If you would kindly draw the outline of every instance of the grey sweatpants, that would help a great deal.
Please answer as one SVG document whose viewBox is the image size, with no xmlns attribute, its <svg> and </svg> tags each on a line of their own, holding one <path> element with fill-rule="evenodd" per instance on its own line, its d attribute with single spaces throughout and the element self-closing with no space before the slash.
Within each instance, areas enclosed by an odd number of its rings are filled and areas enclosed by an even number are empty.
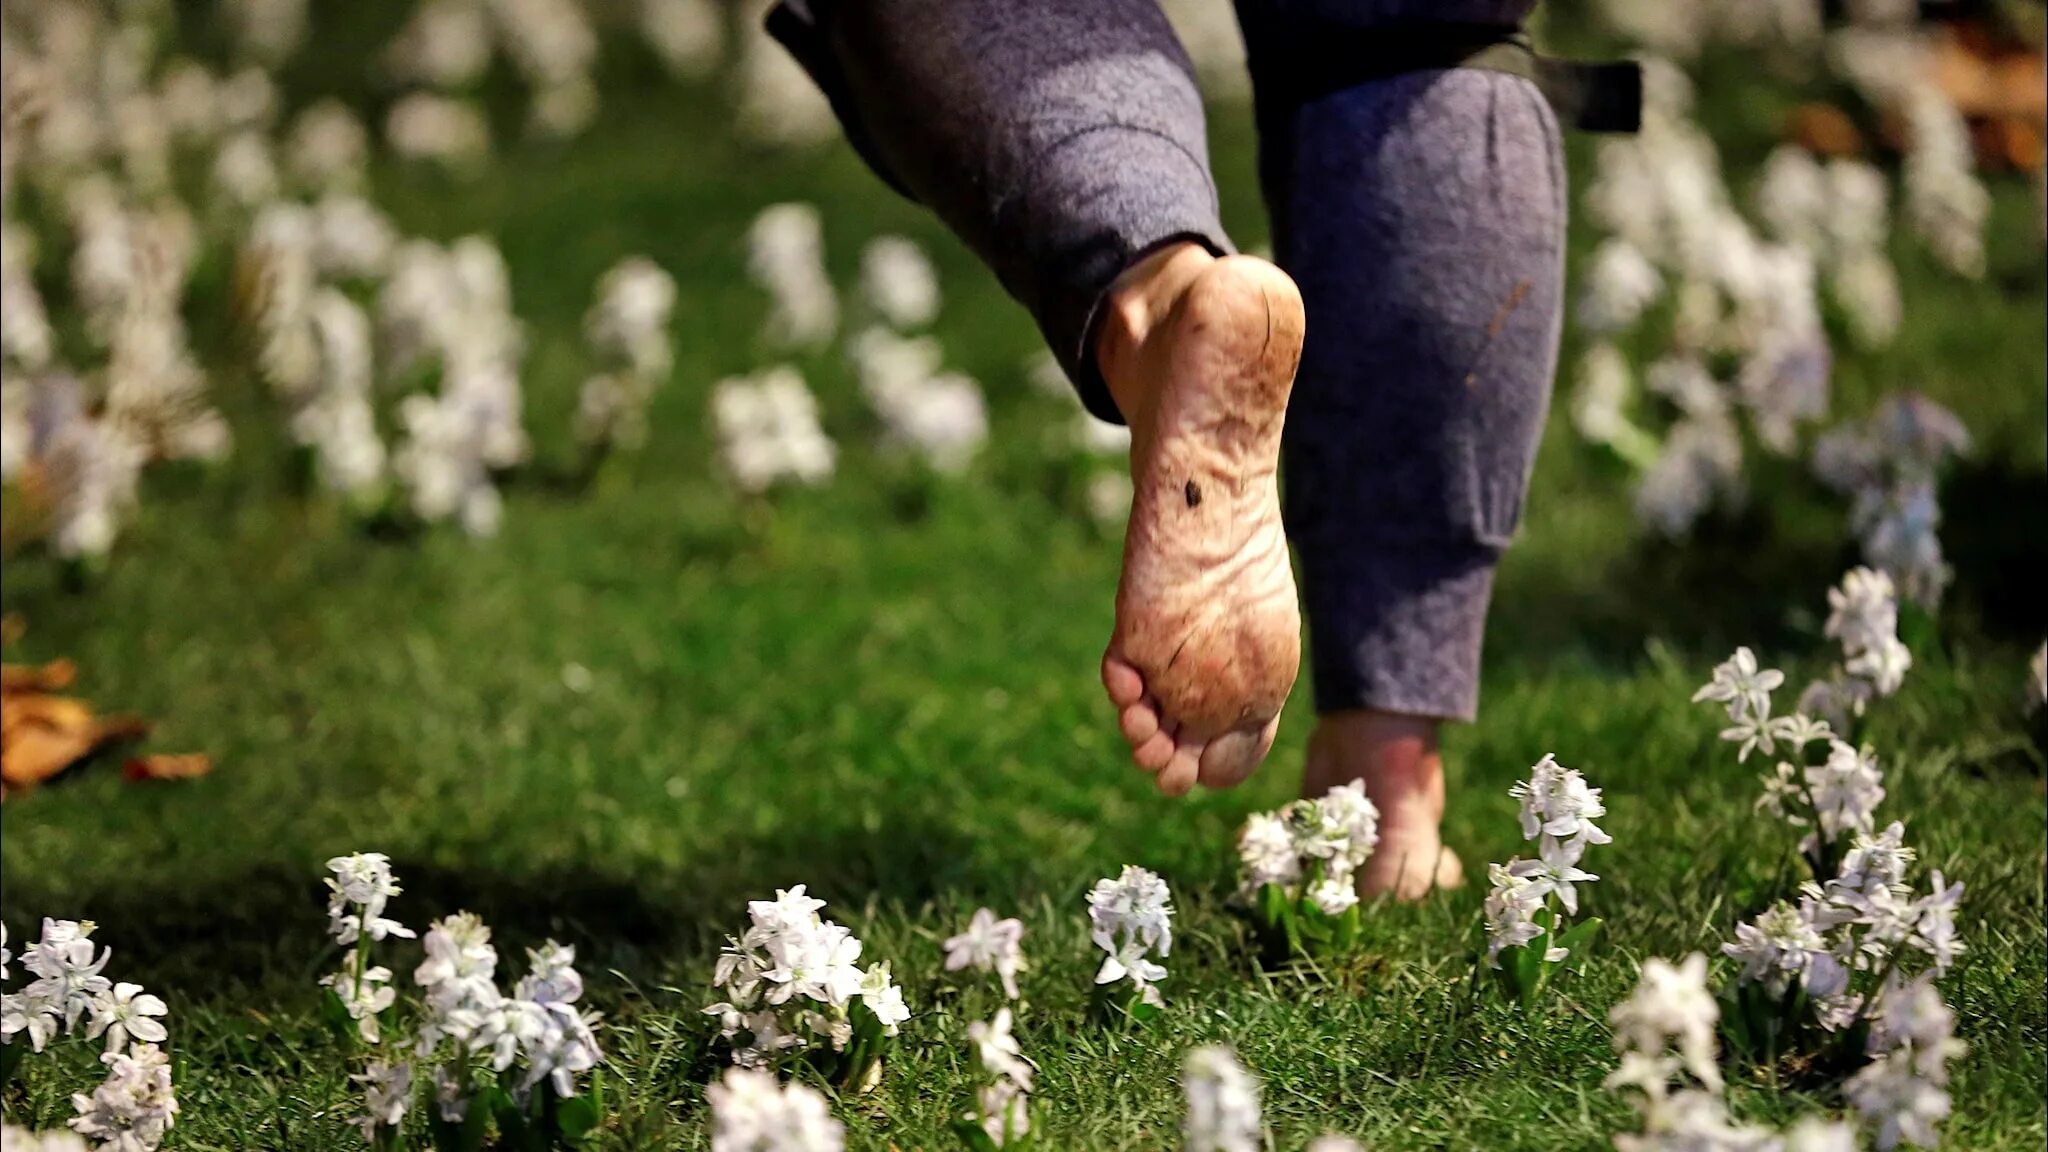
<svg viewBox="0 0 2048 1152">
<path fill-rule="evenodd" d="M 1476 712 L 1481 643 L 1494 566 L 1518 521 L 1555 367 L 1561 310 L 1565 197 L 1558 124 L 1532 83 L 1499 73 L 1459 70 L 1405 73 L 1289 105 L 1260 101 L 1261 167 L 1278 262 L 1300 285 L 1307 312 L 1306 341 L 1283 436 L 1284 513 L 1301 565 L 1318 711 L 1366 708 L 1467 720 Z M 1154 0 L 787 0 L 770 25 L 822 83 L 858 149 L 887 181 L 938 213 L 1031 312 L 1091 411 L 1119 419 L 1091 355 L 1093 321 L 1108 286 L 1132 262 L 1165 243 L 1186 238 L 1228 253 L 1207 158 L 1203 111 L 1188 59 Z M 1262 28 L 1310 16 L 1369 26 L 1412 17 L 1514 24 L 1534 0 L 1240 0 L 1240 13 Z M 1254 85 L 1287 62 L 1253 44 Z"/>
</svg>

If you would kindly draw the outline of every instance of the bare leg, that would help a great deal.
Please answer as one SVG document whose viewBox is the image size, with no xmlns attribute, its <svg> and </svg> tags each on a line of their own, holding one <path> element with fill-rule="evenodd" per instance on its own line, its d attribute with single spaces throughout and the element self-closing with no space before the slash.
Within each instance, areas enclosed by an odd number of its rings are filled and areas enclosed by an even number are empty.
<svg viewBox="0 0 2048 1152">
<path fill-rule="evenodd" d="M 1318 797 L 1335 787 L 1358 779 L 1381 812 L 1380 843 L 1357 876 L 1361 895 L 1368 898 L 1387 893 L 1405 901 L 1420 898 L 1436 888 L 1458 887 L 1464 881 L 1460 859 L 1441 843 L 1440 827 L 1445 805 L 1445 785 L 1439 747 L 1439 720 L 1364 709 L 1323 714 L 1311 738 L 1304 776 L 1303 796 Z"/>
</svg>

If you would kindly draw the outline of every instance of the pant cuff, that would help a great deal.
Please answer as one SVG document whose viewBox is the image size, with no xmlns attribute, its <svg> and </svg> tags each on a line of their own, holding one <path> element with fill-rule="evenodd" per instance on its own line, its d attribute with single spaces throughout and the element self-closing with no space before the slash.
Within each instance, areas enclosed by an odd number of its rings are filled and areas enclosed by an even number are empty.
<svg viewBox="0 0 2048 1152">
<path fill-rule="evenodd" d="M 1476 716 L 1484 627 L 1499 548 L 1479 543 L 1404 544 L 1354 538 L 1335 548 L 1304 549 L 1304 586 L 1308 608 L 1315 702 L 1318 713 L 1365 709 L 1467 721 Z M 1319 563 L 1308 560 L 1311 553 L 1323 557 Z"/>
<path fill-rule="evenodd" d="M 1128 267 L 1169 243 L 1197 242 L 1219 257 L 1234 251 L 1222 227 L 1214 186 L 1205 163 L 1173 139 L 1150 129 L 1111 125 L 1089 129 L 1061 143 L 1037 168 L 1037 177 L 1012 208 L 1027 221 L 1043 212 L 1047 227 L 1039 229 L 1024 223 L 1018 234 L 1058 237 L 1036 265 L 1040 281 L 1025 297 L 1049 345 L 1090 414 L 1113 423 L 1125 423 L 1096 364 L 1093 347 L 1104 300 L 1112 284 Z M 1077 215 L 1075 205 L 1086 205 L 1091 211 Z"/>
</svg>

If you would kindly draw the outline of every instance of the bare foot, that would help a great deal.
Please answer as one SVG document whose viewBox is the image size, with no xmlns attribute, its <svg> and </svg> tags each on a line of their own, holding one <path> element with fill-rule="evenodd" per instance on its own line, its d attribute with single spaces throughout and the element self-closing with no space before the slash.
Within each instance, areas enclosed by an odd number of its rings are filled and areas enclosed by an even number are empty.
<svg viewBox="0 0 2048 1152">
<path fill-rule="evenodd" d="M 1133 431 L 1131 461 L 1134 489 L 1114 631 L 1103 663 L 1103 679 L 1136 763 L 1169 795 L 1185 794 L 1196 783 L 1228 787 L 1250 776 L 1267 754 L 1299 665 L 1299 614 L 1278 503 L 1277 464 L 1283 419 L 1303 338 L 1303 306 L 1293 282 L 1274 265 L 1249 257 L 1216 258 L 1195 245 L 1181 245 L 1156 254 L 1125 274 L 1112 294 L 1098 347 L 1098 362 Z"/>
<path fill-rule="evenodd" d="M 1304 796 L 1315 797 L 1352 780 L 1361 780 L 1380 813 L 1380 844 L 1357 873 L 1360 896 L 1369 899 L 1386 893 L 1403 902 L 1420 899 L 1436 889 L 1461 887 L 1464 877 L 1460 859 L 1441 843 L 1440 829 L 1445 796 L 1436 719 L 1369 711 L 1354 711 L 1323 715 L 1311 737 L 1304 777 Z"/>
</svg>

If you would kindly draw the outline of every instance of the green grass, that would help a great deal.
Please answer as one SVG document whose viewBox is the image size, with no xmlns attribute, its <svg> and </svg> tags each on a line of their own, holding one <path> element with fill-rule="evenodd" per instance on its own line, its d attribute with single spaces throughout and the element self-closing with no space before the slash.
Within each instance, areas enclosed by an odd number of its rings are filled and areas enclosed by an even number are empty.
<svg viewBox="0 0 2048 1152">
<path fill-rule="evenodd" d="M 1177 1143 L 1179 1057 L 1192 1043 L 1227 1039 L 1263 1077 L 1279 1149 L 1335 1127 L 1381 1148 L 1588 1149 L 1630 1117 L 1599 1085 L 1612 1060 L 1604 1018 L 1645 957 L 1708 949 L 1795 880 L 1790 833 L 1750 814 L 1756 784 L 1685 696 L 1735 643 L 1749 642 L 1796 681 L 1822 665 L 1821 594 L 1851 558 L 1838 506 L 1777 460 L 1759 465 L 1754 503 L 1683 548 L 1648 544 L 1632 530 L 1625 473 L 1552 422 L 1520 540 L 1501 572 L 1481 723 L 1450 733 L 1450 838 L 1473 868 L 1522 849 L 1506 787 L 1547 751 L 1606 787 L 1615 844 L 1596 853 L 1591 908 L 1610 928 L 1588 971 L 1527 1018 L 1490 1001 L 1463 1008 L 1481 892 L 1373 911 L 1364 961 L 1329 979 L 1261 974 L 1229 909 L 1236 824 L 1294 790 L 1310 709 L 1299 699 L 1266 772 L 1239 791 L 1167 802 L 1124 759 L 1093 672 L 1109 623 L 1119 546 L 1086 519 L 1082 469 L 1046 448 L 1068 409 L 1023 385 L 1032 328 L 961 249 L 837 147 L 799 158 L 756 157 L 732 142 L 710 89 L 615 90 L 596 131 L 563 149 L 518 149 L 477 185 L 380 171 L 379 196 L 408 229 L 441 237 L 486 230 L 502 242 L 531 341 L 528 420 L 544 455 L 563 457 L 582 360 L 576 328 L 595 275 L 627 252 L 646 252 L 681 279 L 677 374 L 656 404 L 654 445 L 579 495 L 515 484 L 500 539 L 372 539 L 290 487 L 261 389 L 223 357 L 217 386 L 241 439 L 224 471 L 157 473 L 104 581 L 75 592 L 33 554 L 8 560 L 0 603 L 30 623 L 14 659 L 73 656 L 93 700 L 160 719 L 153 747 L 209 751 L 219 771 L 185 786 L 130 787 L 104 764 L 4 808 L 4 909 L 17 942 L 45 915 L 97 919 L 117 978 L 138 980 L 170 1000 L 185 1149 L 358 1147 L 342 1050 L 318 1025 L 315 979 L 327 968 L 320 862 L 352 849 L 389 852 L 407 888 L 393 910 L 411 925 L 465 907 L 491 922 L 508 954 L 551 935 L 575 944 L 607 1024 L 608 1148 L 703 1147 L 709 963 L 750 898 L 805 882 L 894 969 L 917 1013 L 878 1093 L 838 1104 L 856 1149 L 935 1148 L 973 1088 L 963 1029 L 998 1006 L 990 981 L 960 991 L 939 980 L 940 940 L 985 903 L 1028 924 L 1023 1046 L 1041 1065 L 1039 1116 L 1053 1148 L 1160 1149 Z M 2002 181 L 1992 275 L 1981 285 L 1947 279 L 1901 241 L 1909 326 L 1896 348 L 1841 365 L 1837 412 L 1861 413 L 1886 389 L 1919 386 L 1961 412 L 1981 449 L 1950 487 L 1948 541 L 1961 573 L 1940 634 L 1872 724 L 1892 795 L 1924 862 L 1968 883 L 1966 957 L 1946 985 L 1971 1050 L 1958 1067 L 1951 1148 L 2040 1148 L 2044 1124 L 2043 784 L 2018 711 L 2025 656 L 2045 628 L 2038 592 L 2048 370 L 2041 249 L 2028 190 Z M 846 453 L 834 484 L 748 505 L 715 478 L 703 411 L 710 381 L 764 362 L 739 234 L 758 206 L 783 197 L 816 201 L 842 284 L 869 236 L 899 230 L 925 243 L 942 266 L 947 359 L 987 384 L 995 439 L 966 478 L 934 483 L 880 457 L 847 369 L 829 356 L 803 362 Z M 1164 1022 L 1129 1034 L 1088 1027 L 1083 891 L 1128 861 L 1165 874 L 1181 907 Z M 1246 244 L 1262 236 L 1245 112 L 1220 109 L 1212 127 L 1228 215 Z M 0 1094 L 9 1121 L 56 1126 L 92 1069 L 78 1051 Z M 1836 1101 L 1739 1082 L 1730 1092 L 1740 1115 L 1776 1119 Z M 211 348 L 225 345 L 219 261 L 202 270 L 194 324 Z M 354 82 L 338 47 L 306 66 Z M 591 671 L 587 692 L 564 686 L 572 662 Z"/>
</svg>

